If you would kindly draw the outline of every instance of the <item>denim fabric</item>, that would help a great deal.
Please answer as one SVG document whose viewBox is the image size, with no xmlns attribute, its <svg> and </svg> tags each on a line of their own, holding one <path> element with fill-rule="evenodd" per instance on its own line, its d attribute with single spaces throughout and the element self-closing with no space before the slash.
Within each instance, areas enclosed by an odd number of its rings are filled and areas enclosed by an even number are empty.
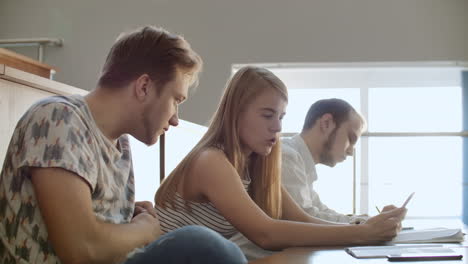
<svg viewBox="0 0 468 264">
<path fill-rule="evenodd" d="M 162 236 L 157 240 L 147 246 L 140 252 L 136 253 L 122 264 L 147 264 L 151 263 L 178 264 L 186 263 L 195 264 L 201 263 L 206 264 L 214 263 L 233 264 L 243 264 L 248 262 L 238 246 L 227 240 L 217 233 L 205 227 L 199 226 L 187 226 L 166 234 Z"/>
</svg>

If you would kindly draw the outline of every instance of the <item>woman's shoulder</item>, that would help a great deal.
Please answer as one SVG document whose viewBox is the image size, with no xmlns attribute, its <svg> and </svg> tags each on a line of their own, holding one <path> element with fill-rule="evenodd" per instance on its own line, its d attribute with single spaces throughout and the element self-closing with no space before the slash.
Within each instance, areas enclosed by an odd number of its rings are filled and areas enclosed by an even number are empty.
<svg viewBox="0 0 468 264">
<path fill-rule="evenodd" d="M 208 147 L 208 148 L 201 150 L 197 156 L 193 161 L 191 168 L 192 173 L 206 175 L 223 175 L 231 173 L 236 172 L 234 167 L 223 150 L 215 147 Z"/>
<path fill-rule="evenodd" d="M 223 164 L 226 162 L 230 164 L 226 155 L 222 149 L 215 147 L 210 147 L 200 151 L 200 152 L 196 160 L 196 163 L 206 163 L 214 165 L 219 164 Z"/>
<path fill-rule="evenodd" d="M 200 188 L 202 189 L 208 185 L 211 193 L 213 186 L 217 186 L 217 191 L 222 190 L 231 186 L 232 187 L 233 182 L 237 181 L 241 184 L 239 175 L 233 165 L 229 160 L 224 151 L 218 148 L 210 147 L 199 152 L 193 163 L 189 173 L 191 185 L 203 186 Z M 203 192 L 205 196 L 207 194 Z"/>
</svg>

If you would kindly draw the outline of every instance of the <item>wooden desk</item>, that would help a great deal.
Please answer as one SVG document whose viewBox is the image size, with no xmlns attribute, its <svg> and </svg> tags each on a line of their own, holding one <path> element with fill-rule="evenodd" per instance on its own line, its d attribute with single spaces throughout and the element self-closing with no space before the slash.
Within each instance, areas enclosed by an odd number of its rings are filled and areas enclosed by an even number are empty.
<svg viewBox="0 0 468 264">
<path fill-rule="evenodd" d="M 265 258 L 249 262 L 251 264 L 283 264 L 287 263 L 296 264 L 346 264 L 351 263 L 376 264 L 383 263 L 387 264 L 392 263 L 423 263 L 427 264 L 450 263 L 455 264 L 464 263 L 468 263 L 468 243 L 465 235 L 465 241 L 462 243 L 443 244 L 453 248 L 453 250 L 463 255 L 463 260 L 435 261 L 388 262 L 386 258 L 362 259 L 356 259 L 344 251 L 344 247 L 303 247 L 289 248 L 273 255 Z M 420 220 L 407 220 L 402 224 L 405 226 L 412 226 L 419 229 L 435 227 L 462 228 L 466 234 L 467 233 L 468 227 L 459 220 L 451 219 L 432 219 Z"/>
</svg>

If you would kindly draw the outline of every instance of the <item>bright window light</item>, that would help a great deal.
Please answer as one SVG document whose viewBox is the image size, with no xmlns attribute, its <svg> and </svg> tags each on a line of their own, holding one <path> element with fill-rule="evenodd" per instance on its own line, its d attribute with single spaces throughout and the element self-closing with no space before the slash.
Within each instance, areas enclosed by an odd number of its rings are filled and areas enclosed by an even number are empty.
<svg viewBox="0 0 468 264">
<path fill-rule="evenodd" d="M 369 89 L 369 119 L 368 121 L 369 131 L 376 132 L 423 132 L 427 131 L 436 132 L 458 132 L 462 130 L 462 113 L 461 86 L 453 87 L 419 87 L 415 88 L 411 87 L 395 88 L 373 88 Z"/>
<path fill-rule="evenodd" d="M 156 191 L 159 186 L 159 142 L 152 146 L 147 146 L 129 135 L 132 152 L 136 194 L 135 195 L 136 201 L 154 201 L 154 196 Z M 179 125 L 176 127 L 171 127 L 165 136 L 165 177 L 169 174 L 192 149 L 206 132 L 207 128 L 203 126 L 183 120 L 179 120 Z"/>
<path fill-rule="evenodd" d="M 388 67 L 383 63 L 341 64 L 290 65 L 286 64 L 257 65 L 268 68 L 280 78 L 288 86 L 289 100 L 287 113 L 283 121 L 283 133 L 290 135 L 301 131 L 306 113 L 312 103 L 320 99 L 333 98 L 340 98 L 347 101 L 363 114 L 368 122 L 368 131 L 361 139 L 356 147 L 356 200 L 354 206 L 357 213 L 377 214 L 375 207 L 390 204 L 400 205 L 411 192 L 417 192 L 408 207 L 408 217 L 459 217 L 461 213 L 462 191 L 462 136 L 428 136 L 423 133 L 452 132 L 462 132 L 461 68 L 455 63 L 442 63 L 440 67 L 435 63 L 400 63 L 390 63 Z M 317 170 L 319 178 L 314 187 L 320 195 L 322 201 L 331 208 L 343 213 L 352 213 L 353 205 L 353 160 L 349 157 L 345 162 L 338 164 L 333 168 L 318 165 Z M 397 134 L 401 132 L 418 133 L 410 137 Z M 243 65 L 234 65 L 234 72 Z M 380 137 L 378 133 L 386 133 Z"/>
</svg>

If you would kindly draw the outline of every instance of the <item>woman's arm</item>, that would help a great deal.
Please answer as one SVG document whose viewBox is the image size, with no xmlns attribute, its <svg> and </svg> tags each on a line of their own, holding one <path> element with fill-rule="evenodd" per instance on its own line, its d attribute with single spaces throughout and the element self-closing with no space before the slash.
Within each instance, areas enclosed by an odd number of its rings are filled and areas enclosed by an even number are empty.
<svg viewBox="0 0 468 264">
<path fill-rule="evenodd" d="M 337 245 L 358 244 L 391 240 L 396 234 L 398 224 L 401 220 L 400 215 L 404 212 L 399 209 L 383 213 L 372 220 L 363 225 L 339 225 L 319 224 L 273 219 L 264 213 L 253 201 L 243 187 L 240 177 L 223 152 L 215 150 L 206 150 L 194 162 L 193 166 L 188 178 L 184 180 L 184 190 L 207 198 L 220 212 L 227 220 L 249 239 L 261 247 L 267 249 L 281 249 L 294 246 Z"/>
</svg>

